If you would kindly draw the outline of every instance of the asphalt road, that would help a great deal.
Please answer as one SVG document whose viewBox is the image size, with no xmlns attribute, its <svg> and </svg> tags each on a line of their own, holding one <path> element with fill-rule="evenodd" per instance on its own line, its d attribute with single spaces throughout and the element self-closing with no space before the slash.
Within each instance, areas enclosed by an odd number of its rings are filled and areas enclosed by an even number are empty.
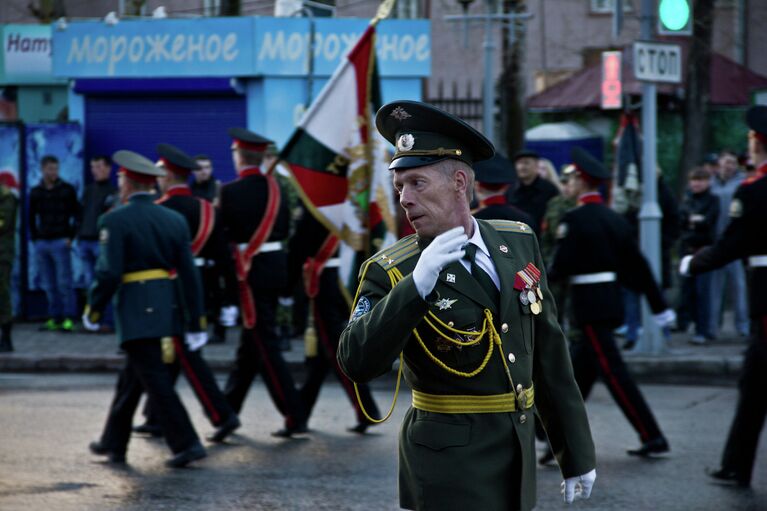
<svg viewBox="0 0 767 511">
<path fill-rule="evenodd" d="M 397 427 L 410 398 L 404 391 L 391 420 L 362 438 L 345 432 L 345 427 L 354 424 L 354 415 L 339 385 L 333 384 L 325 387 L 311 423 L 313 433 L 299 440 L 277 440 L 268 435 L 282 424 L 261 383 L 254 387 L 241 416 L 244 424 L 228 445 L 209 447 L 209 457 L 188 470 L 168 470 L 162 465 L 169 452 L 161 441 L 134 437 L 128 450 L 129 467 L 120 470 L 104 465 L 87 451 L 88 442 L 98 438 L 113 391 L 114 375 L 0 374 L 0 509 L 6 511 L 65 510 L 360 510 L 397 510 L 396 477 Z M 664 460 L 644 461 L 627 456 L 624 449 L 638 445 L 637 438 L 603 387 L 598 386 L 588 404 L 598 455 L 598 476 L 592 499 L 574 504 L 573 509 L 608 510 L 767 510 L 767 442 L 761 444 L 752 490 L 739 490 L 708 484 L 702 469 L 717 463 L 738 393 L 732 388 L 667 386 L 642 386 L 672 446 L 672 454 Z M 560 474 L 556 468 L 539 469 L 538 494 L 540 510 L 564 509 L 559 493 Z M 201 436 L 211 431 L 186 383 L 180 385 L 182 397 Z M 382 408 L 387 407 L 393 393 L 389 382 L 381 382 L 375 392 Z"/>
</svg>

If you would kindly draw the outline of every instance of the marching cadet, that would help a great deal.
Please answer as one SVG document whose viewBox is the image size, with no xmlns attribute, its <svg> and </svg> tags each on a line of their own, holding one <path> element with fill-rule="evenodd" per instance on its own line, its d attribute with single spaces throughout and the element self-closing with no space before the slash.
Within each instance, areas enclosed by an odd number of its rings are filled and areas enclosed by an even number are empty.
<svg viewBox="0 0 767 511">
<path fill-rule="evenodd" d="M 233 139 L 232 152 L 234 165 L 239 177 L 236 181 L 223 185 L 221 192 L 221 214 L 227 233 L 228 240 L 232 243 L 240 297 L 240 308 L 243 326 L 234 368 L 230 375 L 225 388 L 225 395 L 236 412 L 240 411 L 247 393 L 256 374 L 261 370 L 271 398 L 285 418 L 285 427 L 274 432 L 273 436 L 284 437 L 307 432 L 305 412 L 288 367 L 282 356 L 276 329 L 276 312 L 279 295 L 287 284 L 287 258 L 282 246 L 289 229 L 289 211 L 278 182 L 272 173 L 264 173 L 261 168 L 266 150 L 271 141 L 242 128 L 231 128 L 228 132 Z"/>
<path fill-rule="evenodd" d="M 109 300 L 114 296 L 117 335 L 126 354 L 126 363 L 119 377 L 116 392 L 101 439 L 89 445 L 93 454 L 106 455 L 111 463 L 124 463 L 131 430 L 133 416 L 143 390 L 155 405 L 166 442 L 174 454 L 165 464 L 171 467 L 182 467 L 207 455 L 174 388 L 171 376 L 163 360 L 161 338 L 182 335 L 191 351 L 206 343 L 207 336 L 199 275 L 195 268 L 190 248 L 189 230 L 183 217 L 174 211 L 155 205 L 151 194 L 157 177 L 166 173 L 142 156 L 129 151 L 117 151 L 112 159 L 119 165 L 118 183 L 120 198 L 125 204 L 102 216 L 99 221 L 100 254 L 96 266 L 95 278 L 89 293 L 88 304 L 82 318 L 86 329 L 94 331 Z"/>
<path fill-rule="evenodd" d="M 214 266 L 218 271 L 216 280 L 224 280 L 230 296 L 230 307 L 236 299 L 236 280 L 230 254 L 227 248 L 222 225 L 215 207 L 209 202 L 193 196 L 188 185 L 189 175 L 197 166 L 196 162 L 180 149 L 169 144 L 159 144 L 156 149 L 160 158 L 156 165 L 166 170 L 166 176 L 158 179 L 163 195 L 154 202 L 182 214 L 187 223 L 190 233 L 194 233 L 191 245 L 195 266 L 199 269 L 201 278 L 205 268 Z M 175 352 L 174 363 L 171 367 L 173 381 L 177 379 L 179 370 L 183 369 L 207 417 L 217 430 L 208 439 L 215 442 L 221 442 L 240 426 L 240 421 L 218 386 L 212 372 L 201 355 L 201 347 L 192 351 L 178 339 L 173 340 Z M 133 429 L 137 432 L 151 432 L 162 429 L 156 423 L 156 411 L 149 400 L 147 406 L 147 423 Z"/>
<path fill-rule="evenodd" d="M 316 338 L 305 341 L 317 345 L 307 347 L 307 360 L 308 373 L 300 392 L 308 420 L 328 372 L 332 368 L 353 406 L 357 416 L 357 424 L 347 430 L 354 433 L 364 434 L 372 422 L 365 417 L 365 413 L 374 418 L 379 419 L 379 412 L 368 385 L 358 385 L 359 403 L 352 383 L 339 367 L 336 356 L 339 338 L 348 320 L 350 308 L 342 289 L 342 283 L 339 276 L 338 238 L 334 236 L 304 208 L 288 246 L 288 261 L 289 289 L 294 289 L 296 281 L 302 277 L 307 296 L 310 300 L 312 329 Z"/>
<path fill-rule="evenodd" d="M 610 176 L 604 166 L 579 147 L 571 151 L 575 171 L 572 176 L 574 191 L 578 197 L 578 207 L 566 213 L 558 227 L 558 245 L 548 275 L 552 282 L 569 280 L 571 304 L 575 323 L 583 338 L 577 339 L 572 336 L 571 354 L 574 373 L 583 398 L 587 399 L 597 377 L 601 376 L 608 389 L 628 420 L 639 434 L 642 445 L 637 449 L 628 451 L 630 455 L 646 456 L 668 452 L 669 446 L 650 409 L 626 367 L 613 337 L 613 330 L 623 322 L 621 285 L 646 295 L 657 323 L 663 327 L 675 320 L 675 314 L 667 305 L 645 259 L 631 236 L 625 220 L 605 205 L 597 188 Z"/>
<path fill-rule="evenodd" d="M 556 322 L 556 308 L 549 293 L 538 244 L 529 227 L 516 222 L 475 220 L 468 209 L 473 189 L 473 162 L 493 157 L 493 145 L 465 122 L 427 104 L 401 100 L 382 106 L 376 117 L 376 127 L 396 148 L 390 167 L 401 204 L 416 232 L 370 258 L 362 267 L 353 316 L 341 337 L 337 357 L 344 372 L 355 382 L 366 382 L 391 370 L 392 362 L 400 356 L 402 373 L 412 389 L 412 406 L 407 412 L 400 434 L 399 473 L 400 506 L 409 509 L 531 509 L 535 504 L 535 411 L 542 417 L 564 475 L 563 492 L 566 502 L 589 497 L 596 476 L 594 448 L 583 402 L 573 377 L 565 339 Z"/>
<path fill-rule="evenodd" d="M 749 267 L 748 275 L 751 328 L 751 341 L 746 351 L 739 386 L 739 399 L 719 468 L 708 472 L 709 476 L 718 482 L 745 487 L 750 486 L 759 437 L 767 414 L 767 310 L 767 237 L 762 234 L 767 213 L 767 128 L 767 106 L 753 106 L 746 112 L 746 122 L 749 128 L 748 145 L 750 159 L 756 166 L 755 175 L 746 179 L 736 191 L 729 209 L 730 220 L 724 232 L 713 245 L 702 249 L 694 255 L 686 256 L 681 262 L 680 269 L 682 274 L 695 275 L 713 270 L 739 259 L 746 259 Z"/>
<path fill-rule="evenodd" d="M 521 222 L 533 227 L 537 235 L 535 222 L 531 216 L 520 209 L 507 203 L 506 195 L 511 185 L 516 179 L 516 173 L 510 161 L 497 152 L 491 159 L 475 163 L 474 167 L 475 179 L 474 194 L 479 203 L 479 207 L 473 213 L 474 218 L 489 220 L 509 220 Z"/>
</svg>

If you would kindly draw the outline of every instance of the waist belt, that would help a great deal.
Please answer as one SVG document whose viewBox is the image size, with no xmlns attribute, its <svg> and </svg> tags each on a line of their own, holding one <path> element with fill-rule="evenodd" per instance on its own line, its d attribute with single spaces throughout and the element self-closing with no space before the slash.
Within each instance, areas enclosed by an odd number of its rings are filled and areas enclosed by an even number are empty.
<svg viewBox="0 0 767 511">
<path fill-rule="evenodd" d="M 162 269 L 147 269 L 149 270 L 144 270 L 126 273 L 122 275 L 122 283 L 129 283 L 145 281 L 149 280 L 168 279 L 172 278 L 172 274 L 168 270 Z"/>
<path fill-rule="evenodd" d="M 617 276 L 615 272 L 601 272 L 595 273 L 577 275 L 570 277 L 570 283 L 575 285 L 588 284 L 593 284 L 614 282 L 617 280 Z"/>
<path fill-rule="evenodd" d="M 437 395 L 425 393 L 414 389 L 412 393 L 412 406 L 417 409 L 430 412 L 453 414 L 468 413 L 500 413 L 517 411 L 517 395 L 513 393 L 490 395 Z M 532 386 L 521 391 L 524 396 L 524 409 L 530 409 L 534 403 L 534 390 Z"/>
<path fill-rule="evenodd" d="M 748 263 L 750 267 L 767 267 L 767 255 L 758 255 L 756 256 L 750 256 L 748 259 Z"/>
<path fill-rule="evenodd" d="M 278 241 L 274 241 L 270 242 L 266 242 L 262 244 L 259 250 L 259 253 L 264 253 L 277 251 L 283 248 L 282 242 Z M 236 245 L 240 251 L 244 251 L 248 248 L 248 243 L 243 243 Z"/>
<path fill-rule="evenodd" d="M 324 268 L 336 268 L 340 267 L 340 258 L 331 258 L 333 259 L 329 259 L 324 265 Z"/>
</svg>

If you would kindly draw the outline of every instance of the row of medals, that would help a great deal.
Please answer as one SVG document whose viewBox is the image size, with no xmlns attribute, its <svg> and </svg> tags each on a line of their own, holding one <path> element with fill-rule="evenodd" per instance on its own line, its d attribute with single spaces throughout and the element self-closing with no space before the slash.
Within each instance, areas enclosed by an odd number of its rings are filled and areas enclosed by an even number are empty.
<svg viewBox="0 0 767 511">
<path fill-rule="evenodd" d="M 532 313 L 536 315 L 540 314 L 542 311 L 542 307 L 543 295 L 541 289 L 536 285 L 526 287 L 520 292 L 519 299 L 523 306 L 529 305 Z"/>
</svg>

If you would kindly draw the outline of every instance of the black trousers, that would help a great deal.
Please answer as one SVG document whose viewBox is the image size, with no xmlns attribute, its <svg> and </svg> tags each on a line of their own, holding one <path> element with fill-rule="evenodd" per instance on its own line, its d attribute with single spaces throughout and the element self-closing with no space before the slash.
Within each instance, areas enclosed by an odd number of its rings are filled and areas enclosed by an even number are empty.
<svg viewBox="0 0 767 511">
<path fill-rule="evenodd" d="M 199 439 L 184 407 L 173 387 L 170 373 L 162 360 L 160 339 L 140 339 L 126 342 L 123 346 L 126 356 L 126 363 L 119 376 L 115 394 L 100 443 L 115 453 L 125 453 L 131 435 L 133 416 L 138 405 L 142 392 L 146 391 L 149 397 L 156 405 L 158 413 L 158 421 L 163 430 L 166 442 L 174 454 L 189 448 L 198 443 Z"/>
<path fill-rule="evenodd" d="M 257 374 L 261 373 L 271 398 L 277 409 L 285 418 L 286 428 L 293 428 L 306 423 L 306 413 L 288 367 L 282 355 L 276 329 L 276 313 L 278 298 L 278 291 L 266 289 L 253 292 L 257 316 L 254 329 L 243 328 L 233 370 L 229 376 L 224 393 L 234 412 L 239 413 L 252 383 Z"/>
<path fill-rule="evenodd" d="M 613 330 L 611 326 L 597 324 L 581 325 L 582 339 L 571 344 L 571 356 L 575 378 L 585 402 L 597 378 L 600 377 L 625 416 L 637 432 L 643 443 L 663 436 L 653 414 L 631 375 L 628 371 L 613 337 Z"/>
<path fill-rule="evenodd" d="M 739 383 L 739 396 L 736 412 L 722 457 L 722 468 L 734 471 L 740 480 L 747 481 L 751 480 L 760 433 L 763 428 L 767 414 L 767 315 L 752 323 L 752 339 L 745 353 L 742 373 Z"/>
<path fill-rule="evenodd" d="M 174 363 L 166 366 L 171 374 L 171 381 L 175 384 L 179 374 L 182 370 L 202 407 L 205 414 L 213 426 L 217 427 L 231 417 L 235 413 L 228 401 L 219 387 L 210 368 L 202 356 L 202 350 L 190 351 L 184 341 L 180 338 L 173 338 L 176 359 Z M 151 399 L 147 399 L 144 414 L 147 418 L 147 424 L 159 424 L 158 410 Z"/>
<path fill-rule="evenodd" d="M 363 424 L 371 423 L 363 414 L 356 396 L 353 384 L 340 368 L 336 356 L 340 336 L 348 320 L 349 314 L 349 307 L 339 288 L 337 269 L 325 269 L 320 277 L 320 289 L 317 297 L 311 301 L 315 328 L 318 339 L 318 356 L 306 358 L 308 372 L 306 381 L 299 391 L 308 417 L 311 413 L 319 395 L 321 387 L 328 373 L 332 369 L 350 400 L 355 411 L 358 423 Z M 365 410 L 372 418 L 379 419 L 380 414 L 369 388 L 366 384 L 358 384 L 360 399 Z"/>
</svg>

